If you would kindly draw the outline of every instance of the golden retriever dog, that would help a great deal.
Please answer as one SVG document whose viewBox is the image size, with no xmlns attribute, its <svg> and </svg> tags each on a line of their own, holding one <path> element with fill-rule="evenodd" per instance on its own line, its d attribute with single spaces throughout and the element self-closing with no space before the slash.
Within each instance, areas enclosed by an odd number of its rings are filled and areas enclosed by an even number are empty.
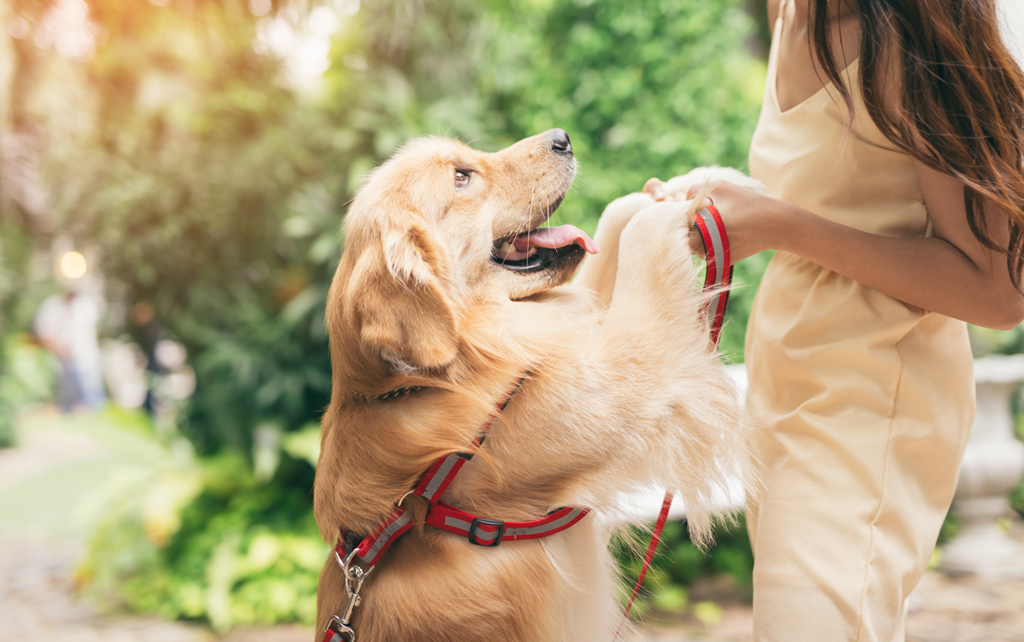
<svg viewBox="0 0 1024 642">
<path fill-rule="evenodd" d="M 542 228 L 575 179 L 576 163 L 567 133 L 554 129 L 493 153 L 480 153 L 456 141 L 432 138 L 412 141 L 372 173 L 350 207 L 345 223 L 344 252 L 331 286 L 326 312 L 333 371 L 332 399 L 322 421 L 322 443 L 314 491 L 315 517 L 324 538 L 333 544 L 341 531 L 367 535 L 401 503 L 416 522 L 383 556 L 366 581 L 350 624 L 360 642 L 518 642 L 611 640 L 622 619 L 616 570 L 607 546 L 617 499 L 625 492 L 652 485 L 673 490 L 686 505 L 691 536 L 705 542 L 710 530 L 710 510 L 729 478 L 742 473 L 746 455 L 740 404 L 710 342 L 688 239 L 695 202 L 660 202 L 640 193 L 615 202 L 605 211 L 593 240 L 572 226 Z M 489 549 L 423 524 L 428 502 L 408 493 L 437 458 L 468 449 L 513 383 L 526 376 L 518 391 L 492 425 L 486 441 L 444 494 L 444 502 L 491 520 L 532 520 L 564 505 L 593 509 L 575 526 L 543 539 L 508 541 Z M 342 613 L 348 603 L 343 572 L 332 553 L 323 567 L 318 587 L 318 641 L 330 616 Z M 568 284 L 587 253 L 592 253 L 574 284 Z"/>
</svg>

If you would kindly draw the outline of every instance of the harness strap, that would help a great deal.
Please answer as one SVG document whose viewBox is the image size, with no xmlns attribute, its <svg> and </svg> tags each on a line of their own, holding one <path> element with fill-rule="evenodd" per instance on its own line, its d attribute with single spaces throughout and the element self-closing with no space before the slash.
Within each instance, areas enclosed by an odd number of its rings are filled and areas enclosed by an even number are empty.
<svg viewBox="0 0 1024 642">
<path fill-rule="evenodd" d="M 424 524 L 466 537 L 471 544 L 490 547 L 496 546 L 506 539 L 519 540 L 542 538 L 569 528 L 588 514 L 590 510 L 570 507 L 559 508 L 540 519 L 520 522 L 485 519 L 438 501 L 467 461 L 471 460 L 486 438 L 487 433 L 499 413 L 504 410 L 525 379 L 525 375 L 519 378 L 481 427 L 468 452 L 454 452 L 437 459 L 409 493 L 421 496 L 430 503 Z M 344 615 L 332 617 L 325 628 L 323 642 L 354 642 L 355 634 L 349 625 L 352 611 L 360 602 L 359 587 L 390 546 L 414 524 L 412 518 L 401 505 L 403 497 L 390 515 L 361 540 L 352 533 L 340 532 L 334 551 L 338 562 L 346 575 L 346 585 L 349 601 Z"/>
<path fill-rule="evenodd" d="M 465 537 L 473 544 L 487 547 L 496 546 L 507 539 L 513 541 L 543 538 L 565 530 L 579 521 L 589 513 L 590 509 L 564 507 L 554 510 L 541 519 L 519 522 L 484 519 L 461 510 L 444 502 L 432 503 L 425 520 L 427 525 Z"/>
<path fill-rule="evenodd" d="M 504 398 L 495 407 L 495 412 L 491 413 L 480 429 L 468 452 L 454 452 L 435 460 L 411 493 L 422 497 L 431 503 L 432 508 L 458 474 L 465 463 L 472 459 L 478 448 L 482 445 L 491 426 L 499 413 L 505 409 L 524 380 L 525 376 L 518 379 Z M 412 527 L 413 521 L 403 507 L 398 505 L 392 513 L 354 547 L 355 557 L 365 567 L 373 567 L 391 544 Z M 353 538 L 343 530 L 339 536 L 334 550 L 340 561 L 345 561 L 353 550 Z"/>
<path fill-rule="evenodd" d="M 355 550 L 356 557 L 365 567 L 372 567 L 378 562 L 380 557 L 390 546 L 394 541 L 413 526 L 413 520 L 400 505 L 390 515 L 359 543 Z M 335 548 L 341 560 L 346 559 L 350 551 L 347 550 L 348 539 L 343 531 Z"/>
<path fill-rule="evenodd" d="M 455 452 L 436 460 L 420 480 L 413 493 L 433 502 L 442 495 L 460 471 L 463 465 L 472 459 L 475 453 L 483 443 L 491 426 L 499 413 L 505 409 L 515 393 L 517 392 L 525 377 L 521 377 L 514 385 L 502 403 L 496 405 L 496 413 L 491 414 L 488 419 L 481 427 L 478 435 L 471 444 L 471 449 L 467 452 Z"/>
</svg>

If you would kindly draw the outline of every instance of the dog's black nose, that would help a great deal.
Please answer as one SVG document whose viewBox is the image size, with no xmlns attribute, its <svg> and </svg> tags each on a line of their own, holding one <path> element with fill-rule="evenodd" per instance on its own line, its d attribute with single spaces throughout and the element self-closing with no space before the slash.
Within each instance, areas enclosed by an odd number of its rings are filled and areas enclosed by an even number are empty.
<svg viewBox="0 0 1024 642">
<path fill-rule="evenodd" d="M 562 129 L 555 129 L 550 132 L 549 136 L 551 140 L 552 150 L 558 153 L 573 155 L 570 139 L 568 133 Z"/>
</svg>

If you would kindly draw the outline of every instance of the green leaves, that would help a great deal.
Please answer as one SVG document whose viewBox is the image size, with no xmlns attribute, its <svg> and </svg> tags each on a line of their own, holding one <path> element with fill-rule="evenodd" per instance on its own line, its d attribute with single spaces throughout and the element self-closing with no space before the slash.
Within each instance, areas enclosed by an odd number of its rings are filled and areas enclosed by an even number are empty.
<svg viewBox="0 0 1024 642">
<path fill-rule="evenodd" d="M 179 426 L 205 457 L 190 470 L 189 503 L 168 503 L 159 532 L 125 512 L 98 535 L 132 554 L 111 581 L 128 606 L 173 617 L 204 618 L 219 630 L 249 621 L 311 620 L 316 573 L 324 554 L 309 509 L 318 420 L 330 394 L 329 350 L 323 324 L 326 293 L 344 242 L 339 230 L 346 206 L 369 172 L 410 138 L 426 135 L 452 136 L 491 151 L 555 126 L 568 130 L 581 166 L 580 177 L 556 218 L 593 232 L 604 205 L 656 176 L 666 179 L 703 164 L 743 167 L 763 88 L 764 67 L 744 47 L 753 26 L 738 0 L 449 0 L 364 0 L 357 15 L 342 17 L 320 95 L 298 95 L 281 81 L 286 64 L 254 42 L 258 24 L 242 2 L 135 3 L 130 11 L 118 0 L 90 0 L 92 15 L 107 34 L 83 72 L 89 81 L 78 111 L 91 124 L 63 142 L 50 162 L 60 188 L 55 208 L 63 224 L 99 248 L 111 292 L 128 309 L 138 301 L 153 305 L 160 330 L 185 344 L 198 384 Z M 740 577 L 748 567 L 746 553 L 721 546 L 710 559 L 688 546 L 679 527 L 665 536 L 673 545 L 654 598 L 663 609 L 688 604 L 682 584 L 698 573 L 727 571 Z M 738 357 L 753 287 L 736 290 L 722 346 Z M 759 279 L 761 266 L 750 263 L 737 272 L 749 284 Z M 143 334 L 126 320 L 125 331 Z"/>
<path fill-rule="evenodd" d="M 254 476 L 244 458 L 232 453 L 207 458 L 175 457 L 150 435 L 153 447 L 165 450 L 154 467 L 142 467 L 129 481 L 132 491 L 111 494 L 115 499 L 93 538 L 87 558 L 77 572 L 87 594 L 95 600 L 137 611 L 154 612 L 166 618 L 203 619 L 221 633 L 238 624 L 298 621 L 311 625 L 315 617 L 315 596 L 317 577 L 328 550 L 320 538 L 309 506 L 312 466 L 290 456 L 282 456 L 269 484 Z"/>
<path fill-rule="evenodd" d="M 701 164 L 744 165 L 747 142 L 756 117 L 759 93 L 746 88 L 762 69 L 741 46 L 751 24 L 737 2 L 569 2 L 414 2 L 407 0 L 367 0 L 336 36 L 321 98 L 299 97 L 280 83 L 282 62 L 253 47 L 254 21 L 228 4 L 202 3 L 193 13 L 148 5 L 137 14 L 123 12 L 116 3 L 96 0 L 94 14 L 110 32 L 87 67 L 96 101 L 94 136 L 82 138 L 56 170 L 77 177 L 75 198 L 59 201 L 64 221 L 74 220 L 102 250 L 104 273 L 118 283 L 127 304 L 150 301 L 163 328 L 186 345 L 196 372 L 197 390 L 187 412 L 186 432 L 208 453 L 228 446 L 249 453 L 254 426 L 270 420 L 289 432 L 315 419 L 327 402 L 329 369 L 322 317 L 327 287 L 342 246 L 338 233 L 344 209 L 366 174 L 409 138 L 429 134 L 455 136 L 492 150 L 556 125 L 569 131 L 582 167 L 580 179 L 557 217 L 592 231 L 604 205 L 656 175 L 666 178 Z M 727 330 L 725 348 L 739 351 L 743 342 Z"/>
</svg>

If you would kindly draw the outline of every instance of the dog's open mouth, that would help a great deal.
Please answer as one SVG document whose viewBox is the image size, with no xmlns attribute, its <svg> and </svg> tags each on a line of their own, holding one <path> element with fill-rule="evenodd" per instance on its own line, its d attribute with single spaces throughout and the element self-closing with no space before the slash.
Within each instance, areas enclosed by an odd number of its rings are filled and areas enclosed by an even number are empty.
<svg viewBox="0 0 1024 642">
<path fill-rule="evenodd" d="M 581 248 L 588 253 L 594 254 L 599 251 L 598 245 L 586 233 L 572 225 L 565 225 L 556 227 L 540 228 L 515 237 L 502 239 L 495 242 L 491 260 L 504 268 L 514 271 L 537 271 L 547 269 L 557 263 L 566 256 L 579 252 Z"/>
</svg>

